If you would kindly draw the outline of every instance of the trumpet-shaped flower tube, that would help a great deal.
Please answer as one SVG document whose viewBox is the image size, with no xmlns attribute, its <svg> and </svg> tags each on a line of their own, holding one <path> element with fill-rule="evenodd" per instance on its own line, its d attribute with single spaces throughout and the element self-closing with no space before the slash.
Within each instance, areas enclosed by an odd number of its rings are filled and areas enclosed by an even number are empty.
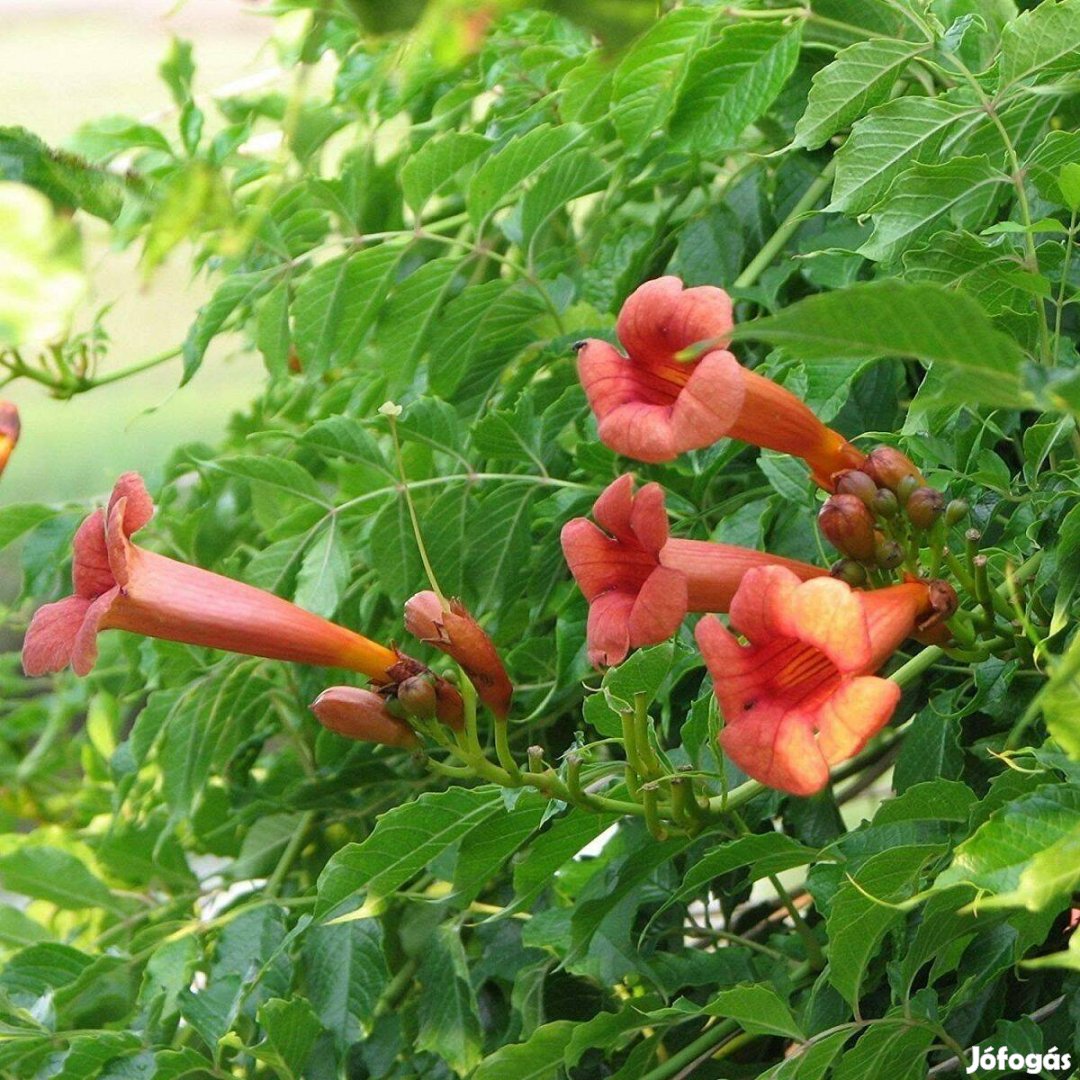
<svg viewBox="0 0 1080 1080">
<path fill-rule="evenodd" d="M 329 730 L 350 739 L 399 747 L 414 748 L 419 745 L 419 739 L 409 724 L 390 713 L 383 697 L 369 690 L 346 686 L 335 686 L 323 691 L 310 707 L 319 722 Z"/>
<path fill-rule="evenodd" d="M 726 348 L 733 324 L 731 300 L 723 290 L 708 285 L 684 289 L 680 278 L 669 276 L 644 283 L 624 302 L 615 329 L 626 356 L 604 340 L 590 339 L 579 344 L 578 374 L 597 419 L 601 441 L 619 453 L 646 462 L 666 462 L 688 450 L 707 447 L 725 436 L 802 457 L 809 463 L 816 482 L 831 491 L 831 477 L 839 471 L 860 465 L 865 456 L 836 432 L 822 424 L 805 404 L 778 384 L 742 367 Z M 696 358 L 681 359 L 696 346 L 702 351 Z"/>
<path fill-rule="evenodd" d="M 502 662 L 491 640 L 459 600 L 451 599 L 445 609 L 435 592 L 428 590 L 416 594 L 407 601 L 405 607 L 405 625 L 407 630 L 417 638 L 442 650 L 459 664 L 475 687 L 479 697 L 500 720 L 507 718 L 512 698 L 513 688 Z"/>
<path fill-rule="evenodd" d="M 939 619 L 935 583 L 912 581 L 870 592 L 858 592 L 833 577 L 803 582 L 784 567 L 765 567 L 746 574 L 731 604 L 730 623 L 749 643 L 744 645 L 714 616 L 700 620 L 695 636 L 707 665 L 725 721 L 719 740 L 727 755 L 750 776 L 770 786 L 797 795 L 812 795 L 828 783 L 829 767 L 857 753 L 889 720 L 902 694 L 897 684 L 873 675 L 907 636 Z"/>
<path fill-rule="evenodd" d="M 425 669 L 420 663 L 260 589 L 137 547 L 129 538 L 152 518 L 154 506 L 139 474 L 127 473 L 117 481 L 106 510 L 96 510 L 82 523 L 74 538 L 73 595 L 36 611 L 23 642 L 23 667 L 28 676 L 58 671 L 69 664 L 78 675 L 86 675 L 98 658 L 97 633 L 107 629 L 120 629 L 162 639 L 268 658 L 362 672 L 378 684 L 393 683 Z M 442 719 L 460 724 L 460 700 L 455 711 L 451 701 Z"/>
<path fill-rule="evenodd" d="M 0 401 L 0 474 L 2 474 L 13 451 L 18 441 L 21 429 L 19 414 L 16 406 L 11 401 Z"/>
<path fill-rule="evenodd" d="M 561 537 L 565 558 L 589 605 L 587 642 L 590 661 L 598 666 L 618 664 L 631 649 L 658 643 L 673 635 L 688 612 L 726 612 L 745 573 L 758 566 L 783 565 L 801 581 L 825 575 L 827 571 L 811 565 L 736 546 L 712 542 L 669 538 L 663 490 L 653 482 L 634 493 L 632 476 L 626 473 L 608 486 L 594 505 L 595 524 L 584 518 L 573 519 L 564 526 Z"/>
</svg>

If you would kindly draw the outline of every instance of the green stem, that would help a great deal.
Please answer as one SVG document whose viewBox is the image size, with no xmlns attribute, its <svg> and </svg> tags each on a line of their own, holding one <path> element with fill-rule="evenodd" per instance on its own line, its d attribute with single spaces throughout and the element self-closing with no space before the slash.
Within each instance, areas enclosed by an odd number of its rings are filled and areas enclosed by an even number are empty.
<svg viewBox="0 0 1080 1080">
<path fill-rule="evenodd" d="M 825 967 L 825 959 L 821 946 L 812 930 L 800 913 L 791 896 L 775 874 L 769 874 L 768 878 L 792 921 L 807 951 L 807 962 L 813 970 L 820 971 Z"/>
<path fill-rule="evenodd" d="M 306 840 L 308 832 L 317 817 L 315 811 L 306 811 L 302 817 L 265 886 L 264 890 L 267 896 L 276 897 L 282 884 L 296 858 L 302 850 Z"/>
<path fill-rule="evenodd" d="M 1066 287 L 1068 283 L 1068 272 L 1071 261 L 1078 221 L 1077 216 L 1077 211 L 1073 210 L 1071 214 L 1069 230 L 1067 236 L 1062 274 L 1058 292 L 1055 302 L 1055 321 L 1051 354 L 1051 363 L 1055 363 L 1060 343 Z"/>
<path fill-rule="evenodd" d="M 809 186 L 781 224 L 734 282 L 734 286 L 740 289 L 747 288 L 756 283 L 760 275 L 771 263 L 803 221 L 804 216 L 828 190 L 831 185 L 836 166 L 835 159 L 831 159 L 818 176 Z"/>
<path fill-rule="evenodd" d="M 521 781 L 521 773 L 511 751 L 508 740 L 508 725 L 505 719 L 495 718 L 494 725 L 496 756 L 498 761 L 501 766 L 515 782 L 513 786 L 519 786 Z"/>
</svg>

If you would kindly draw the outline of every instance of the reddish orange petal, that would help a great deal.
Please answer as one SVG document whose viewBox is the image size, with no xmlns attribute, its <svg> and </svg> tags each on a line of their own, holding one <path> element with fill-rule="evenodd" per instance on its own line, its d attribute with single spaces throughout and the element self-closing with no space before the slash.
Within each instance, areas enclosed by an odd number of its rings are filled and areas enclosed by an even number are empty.
<svg viewBox="0 0 1080 1080">
<path fill-rule="evenodd" d="M 817 741 L 825 760 L 831 764 L 845 760 L 861 750 L 872 736 L 887 724 L 900 700 L 901 690 L 897 684 L 888 680 L 871 676 L 856 677 L 841 685 L 820 708 L 816 720 L 818 732 Z"/>
<path fill-rule="evenodd" d="M 616 538 L 625 539 L 632 534 L 631 524 L 634 502 L 634 476 L 629 473 L 624 473 L 606 487 L 596 500 L 593 507 L 593 516 L 600 527 Z"/>
<path fill-rule="evenodd" d="M 731 299 L 723 290 L 712 286 L 701 286 L 684 289 L 679 277 L 665 276 L 644 283 L 627 298 L 619 314 L 616 331 L 620 341 L 635 361 L 647 364 L 658 364 L 672 361 L 675 354 L 695 344 L 708 341 L 721 348 L 728 343 L 733 324 Z"/>
<path fill-rule="evenodd" d="M 107 508 L 110 518 L 115 511 L 119 513 L 124 533 L 129 537 L 148 523 L 154 512 L 154 504 L 146 489 L 143 479 L 137 472 L 124 473 L 116 482 Z M 118 508 L 121 500 L 125 500 L 123 509 Z"/>
<path fill-rule="evenodd" d="M 629 640 L 632 647 L 658 644 L 675 634 L 687 613 L 687 584 L 684 576 L 676 571 L 659 567 L 652 572 L 638 593 L 629 615 Z"/>
<path fill-rule="evenodd" d="M 786 567 L 775 565 L 751 569 L 744 576 L 732 600 L 730 609 L 731 625 L 753 643 L 765 643 L 781 633 L 781 621 L 789 603 L 800 583 L 800 579 Z"/>
<path fill-rule="evenodd" d="M 79 676 L 85 676 L 92 670 L 98 657 L 97 634 L 104 626 L 107 618 L 120 594 L 120 586 L 115 586 L 91 602 L 74 640 L 71 655 L 72 670 Z"/>
<path fill-rule="evenodd" d="M 55 603 L 45 605 L 38 609 L 31 620 L 24 639 L 22 654 L 22 662 L 25 675 L 33 677 L 60 671 L 70 663 L 75 641 L 91 602 L 89 598 L 81 596 L 69 596 Z"/>
<path fill-rule="evenodd" d="M 626 658 L 631 646 L 630 633 L 630 619 L 635 599 L 633 595 L 623 592 L 609 592 L 598 597 L 590 603 L 587 625 L 588 658 L 593 665 L 599 667 L 616 665 Z"/>
<path fill-rule="evenodd" d="M 91 600 L 114 586 L 115 580 L 110 564 L 106 542 L 105 513 L 99 509 L 90 514 L 82 523 L 76 532 L 73 543 L 74 554 L 72 572 L 75 594 Z"/>
<path fill-rule="evenodd" d="M 728 435 L 743 409 L 745 393 L 744 370 L 730 352 L 720 350 L 709 353 L 700 360 L 672 408 L 671 422 L 673 443 L 680 450 L 704 448 Z"/>
<path fill-rule="evenodd" d="M 863 668 L 871 658 L 871 646 L 861 594 L 854 591 L 845 583 L 829 576 L 798 584 L 778 605 L 775 616 L 777 629 L 783 634 L 818 648 L 843 672 L 855 672 Z"/>
<path fill-rule="evenodd" d="M 720 734 L 720 742 L 725 752 L 748 775 L 771 787 L 799 796 L 811 795 L 822 789 L 829 781 L 828 766 L 815 740 L 806 716 L 797 711 L 785 711 L 781 708 L 772 707 L 757 712 L 753 721 L 727 723 Z"/>
</svg>

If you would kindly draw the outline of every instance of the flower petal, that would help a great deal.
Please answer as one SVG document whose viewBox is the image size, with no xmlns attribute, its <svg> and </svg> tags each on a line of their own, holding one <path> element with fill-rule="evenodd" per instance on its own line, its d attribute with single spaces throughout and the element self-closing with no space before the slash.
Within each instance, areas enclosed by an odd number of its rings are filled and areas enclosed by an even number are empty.
<svg viewBox="0 0 1080 1080">
<path fill-rule="evenodd" d="M 599 596 L 590 603 L 587 625 L 587 647 L 589 660 L 596 667 L 616 665 L 624 660 L 630 649 L 630 618 L 636 598 L 631 594 L 613 591 Z"/>
<path fill-rule="evenodd" d="M 81 596 L 69 596 L 55 603 L 45 605 L 38 609 L 31 620 L 24 639 L 22 654 L 22 661 L 25 674 L 32 677 L 60 671 L 70 662 L 75 641 L 91 603 L 89 598 Z"/>
<path fill-rule="evenodd" d="M 73 541 L 73 559 L 72 576 L 75 594 L 86 599 L 93 599 L 113 586 L 115 581 L 110 564 L 106 540 L 105 511 L 97 509 L 80 524 Z"/>
<path fill-rule="evenodd" d="M 838 579 L 823 577 L 802 583 L 788 595 L 776 609 L 775 618 L 780 632 L 818 648 L 843 672 L 856 672 L 870 664 L 872 653 L 866 615 L 860 594 Z"/>
<path fill-rule="evenodd" d="M 742 367 L 730 352 L 718 350 L 709 353 L 697 364 L 689 380 L 680 393 L 672 409 L 672 434 L 674 443 L 679 450 L 704 448 L 726 436 L 742 412 L 745 396 L 745 388 Z"/>
<path fill-rule="evenodd" d="M 127 472 L 120 476 L 114 486 L 108 506 L 108 513 L 111 518 L 121 500 L 126 500 L 124 507 L 120 514 L 124 533 L 129 537 L 148 523 L 154 512 L 154 503 L 147 491 L 142 477 L 137 472 Z"/>
<path fill-rule="evenodd" d="M 674 635 L 687 613 L 687 585 L 685 577 L 677 571 L 658 566 L 643 584 L 636 597 L 629 615 L 629 638 L 631 646 L 635 648 L 659 643 Z"/>
<path fill-rule="evenodd" d="M 770 702 L 767 708 L 756 709 L 753 717 L 726 724 L 720 734 L 720 743 L 725 752 L 746 774 L 769 786 L 800 796 L 812 795 L 823 788 L 829 781 L 828 766 L 814 738 L 809 718 L 800 710 L 785 710 Z"/>
<path fill-rule="evenodd" d="M 777 637 L 781 632 L 783 614 L 800 584 L 800 578 L 786 567 L 775 565 L 751 569 L 744 576 L 731 602 L 730 610 L 731 624 L 752 643 L 763 644 Z"/>
<path fill-rule="evenodd" d="M 624 473 L 606 487 L 594 503 L 593 515 L 597 523 L 612 536 L 621 539 L 627 539 L 632 535 L 631 522 L 634 503 L 634 476 L 629 473 Z"/>
<path fill-rule="evenodd" d="M 88 607 L 74 640 L 71 652 L 71 667 L 78 676 L 85 676 L 91 671 L 97 661 L 98 651 L 96 639 L 99 631 L 105 628 L 103 624 L 113 604 L 120 594 L 120 586 L 115 586 L 95 599 Z"/>
<path fill-rule="evenodd" d="M 620 341 L 636 363 L 659 364 L 673 361 L 675 354 L 697 343 L 711 341 L 720 348 L 727 344 L 733 324 L 731 299 L 723 290 L 712 286 L 701 286 L 685 289 L 679 277 L 666 276 L 644 283 L 627 298 L 620 312 L 616 329 Z"/>
<path fill-rule="evenodd" d="M 817 742 L 826 760 L 831 764 L 844 760 L 861 750 L 868 740 L 888 723 L 901 697 L 900 687 L 889 680 L 871 676 L 856 677 L 842 684 L 819 709 L 816 722 L 818 730 Z"/>
</svg>

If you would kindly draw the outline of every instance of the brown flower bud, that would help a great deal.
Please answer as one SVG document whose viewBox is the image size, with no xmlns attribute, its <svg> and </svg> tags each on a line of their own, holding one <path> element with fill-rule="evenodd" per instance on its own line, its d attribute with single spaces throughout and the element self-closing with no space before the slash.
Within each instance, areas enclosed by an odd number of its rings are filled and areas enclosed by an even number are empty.
<svg viewBox="0 0 1080 1080">
<path fill-rule="evenodd" d="M 828 497 L 818 514 L 818 522 L 823 534 L 836 549 L 847 556 L 862 561 L 873 560 L 875 552 L 875 533 L 873 517 L 861 499 L 852 494 L 838 494 Z"/>
<path fill-rule="evenodd" d="M 419 745 L 418 737 L 408 724 L 390 714 L 382 697 L 368 690 L 345 686 L 336 686 L 323 691 L 310 707 L 321 724 L 329 730 L 350 739 L 399 747 L 413 748 Z"/>
<path fill-rule="evenodd" d="M 435 718 L 437 705 L 437 694 L 433 680 L 430 676 L 422 674 L 409 677 L 397 685 L 397 700 L 407 714 L 422 719 Z"/>
<path fill-rule="evenodd" d="M 930 529 L 945 511 L 946 503 L 944 495 L 936 489 L 927 486 L 916 488 L 910 495 L 904 508 L 910 521 L 917 529 L 924 530 Z"/>
<path fill-rule="evenodd" d="M 915 478 L 917 486 L 924 485 L 925 481 L 920 472 L 907 456 L 897 449 L 886 446 L 880 446 L 871 451 L 860 468 L 875 481 L 877 486 L 896 492 L 901 480 L 910 476 Z"/>
<path fill-rule="evenodd" d="M 858 469 L 848 469 L 837 474 L 835 480 L 836 493 L 855 495 L 869 507 L 877 494 L 878 488 L 868 474 Z"/>
<path fill-rule="evenodd" d="M 419 639 L 440 649 L 457 662 L 473 684 L 481 700 L 499 719 L 505 719 L 509 710 L 513 689 L 504 667 L 490 639 L 460 601 L 452 599 L 446 611 L 435 592 L 423 591 L 410 598 L 405 605 L 405 626 L 408 631 Z"/>
<path fill-rule="evenodd" d="M 952 636 L 946 623 L 957 610 L 959 603 L 955 589 L 946 581 L 937 579 L 926 582 L 928 589 L 928 612 L 922 616 L 916 625 L 917 632 L 914 636 L 923 644 L 943 645 L 948 643 Z"/>
<path fill-rule="evenodd" d="M 19 414 L 16 406 L 11 401 L 0 401 L 0 474 L 4 471 L 8 460 L 18 441 L 21 429 Z"/>
</svg>

